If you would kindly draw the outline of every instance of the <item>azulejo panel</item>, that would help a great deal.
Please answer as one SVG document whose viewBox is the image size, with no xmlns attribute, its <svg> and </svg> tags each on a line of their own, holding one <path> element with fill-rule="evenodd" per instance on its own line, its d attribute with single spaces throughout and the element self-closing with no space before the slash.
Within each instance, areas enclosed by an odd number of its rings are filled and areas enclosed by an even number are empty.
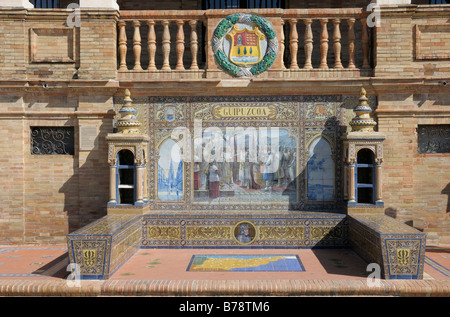
<svg viewBox="0 0 450 317">
<path fill-rule="evenodd" d="M 314 217 L 303 218 L 302 215 L 286 215 L 282 216 L 270 214 L 252 215 L 225 214 L 210 216 L 198 214 L 194 215 L 159 214 L 149 216 L 143 215 L 143 236 L 142 247 L 221 247 L 225 248 L 266 247 L 290 247 L 294 248 L 319 246 L 340 247 L 348 247 L 348 233 L 346 220 L 344 215 L 318 214 Z"/>
<path fill-rule="evenodd" d="M 385 254 L 384 260 L 385 268 L 390 278 L 403 279 L 413 279 L 421 278 L 423 275 L 425 250 L 425 237 L 408 235 L 404 234 L 404 235 L 399 234 L 397 235 L 388 235 L 384 237 L 383 250 Z"/>
<path fill-rule="evenodd" d="M 183 210 L 220 212 L 249 211 L 268 211 L 285 212 L 291 210 L 327 211 L 332 212 L 340 210 L 343 205 L 341 185 L 338 181 L 342 174 L 340 163 L 336 165 L 334 170 L 328 169 L 327 174 L 335 173 L 333 177 L 327 177 L 328 184 L 313 184 L 327 188 L 327 194 L 311 199 L 306 192 L 308 153 L 308 145 L 318 137 L 324 137 L 330 146 L 330 154 L 334 162 L 340 162 L 340 144 L 337 140 L 341 137 L 342 96 L 251 96 L 161 97 L 149 97 L 147 102 L 134 106 L 144 108 L 149 117 L 147 129 L 150 137 L 149 157 L 158 157 L 158 163 L 148 164 L 149 192 L 149 206 L 151 210 L 184 212 Z M 168 142 L 179 127 L 188 128 L 184 137 L 193 139 L 200 138 L 203 142 L 194 142 L 193 150 L 193 159 L 171 162 L 167 153 L 172 151 L 179 139 Z M 271 161 L 276 162 L 278 167 L 273 173 L 264 173 L 264 166 Z M 222 146 L 212 146 L 216 134 L 220 134 L 220 140 L 225 140 Z M 218 182 L 210 182 L 210 178 L 215 176 L 214 171 L 218 172 Z M 234 156 L 227 151 L 234 142 Z M 237 155 L 238 149 L 244 149 L 246 154 L 241 156 Z M 241 147 L 239 141 L 245 139 L 248 144 Z M 265 145 L 270 145 L 273 151 L 269 151 Z M 216 163 L 211 161 L 211 155 L 216 159 Z M 277 134 L 279 142 L 273 141 Z M 201 152 L 201 156 L 196 155 L 197 150 Z M 169 142 L 173 145 L 165 149 Z M 255 149 L 253 157 L 249 154 Z"/>
</svg>

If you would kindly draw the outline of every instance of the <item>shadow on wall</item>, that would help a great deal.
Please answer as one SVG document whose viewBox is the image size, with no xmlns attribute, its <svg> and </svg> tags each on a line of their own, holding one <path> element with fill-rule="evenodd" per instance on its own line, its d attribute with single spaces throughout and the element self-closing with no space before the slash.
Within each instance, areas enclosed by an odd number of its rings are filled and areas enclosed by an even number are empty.
<svg viewBox="0 0 450 317">
<path fill-rule="evenodd" d="M 449 213 L 450 211 L 450 182 L 442 191 L 441 193 L 447 195 L 448 197 L 447 205 L 446 209 L 446 213 Z"/>
<path fill-rule="evenodd" d="M 385 209 L 385 215 L 386 215 L 392 218 L 397 219 L 398 210 L 395 208 L 389 207 Z M 414 227 L 413 224 L 413 220 L 408 220 L 406 221 L 402 221 L 402 222 L 411 227 Z M 415 227 L 418 230 L 423 231 L 423 228 L 419 228 Z"/>
<path fill-rule="evenodd" d="M 75 128 L 75 153 L 73 161 L 73 175 L 64 184 L 58 192 L 65 194 L 64 203 L 64 210 L 67 214 L 68 222 L 68 233 L 71 233 L 96 220 L 106 215 L 107 203 L 109 199 L 109 171 L 107 145 L 105 138 L 108 133 L 112 132 L 112 121 L 109 117 L 102 120 L 102 122 L 99 126 L 98 135 L 95 141 L 96 146 L 93 150 L 85 151 L 81 151 L 79 143 L 80 137 L 79 126 Z"/>
<path fill-rule="evenodd" d="M 293 211 L 319 211 L 345 213 L 343 197 L 340 191 L 341 186 L 337 186 L 340 180 L 342 173 L 337 173 L 339 165 L 342 161 L 342 156 L 339 137 L 344 133 L 347 127 L 339 125 L 339 122 L 335 116 L 327 119 L 323 126 L 325 127 L 320 136 L 316 136 L 310 144 L 304 146 L 305 152 L 299 155 L 304 155 L 309 154 L 308 160 L 302 170 L 300 170 L 296 178 L 288 184 L 287 188 L 283 191 L 283 195 L 289 197 L 289 205 L 288 210 Z"/>
</svg>

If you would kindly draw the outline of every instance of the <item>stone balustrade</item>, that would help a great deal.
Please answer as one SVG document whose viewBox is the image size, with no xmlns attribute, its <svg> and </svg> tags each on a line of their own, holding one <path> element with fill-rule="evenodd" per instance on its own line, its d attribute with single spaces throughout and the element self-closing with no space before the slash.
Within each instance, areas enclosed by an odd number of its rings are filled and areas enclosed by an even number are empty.
<svg viewBox="0 0 450 317">
<path fill-rule="evenodd" d="M 203 22 L 203 18 L 202 11 L 121 11 L 121 18 L 118 22 L 118 49 L 119 54 L 118 69 L 119 73 L 124 72 L 139 72 L 143 71 L 154 72 L 174 72 L 189 70 L 198 73 L 199 67 L 198 61 L 199 49 L 200 49 L 198 37 L 199 29 Z M 189 65 L 185 64 L 185 56 L 187 53 L 186 45 L 189 47 Z M 145 67 L 143 66 L 142 59 L 145 59 Z M 129 46 L 132 45 L 132 52 L 130 52 Z M 145 37 L 142 31 L 145 27 Z M 172 62 L 175 55 L 175 63 Z M 187 26 L 189 29 L 188 33 L 186 30 Z M 176 44 L 174 48 L 172 44 Z"/>
<path fill-rule="evenodd" d="M 220 20 L 241 10 L 171 11 L 120 11 L 120 18 L 118 22 L 118 79 L 148 79 L 215 78 L 229 75 L 221 74 L 215 64 L 210 44 L 213 32 Z M 255 13 L 266 18 L 272 23 L 280 45 L 277 60 L 269 71 L 278 73 L 272 76 L 289 77 L 353 77 L 370 76 L 372 69 L 370 62 L 370 32 L 366 21 L 369 13 L 358 7 L 348 9 L 256 9 Z"/>
</svg>

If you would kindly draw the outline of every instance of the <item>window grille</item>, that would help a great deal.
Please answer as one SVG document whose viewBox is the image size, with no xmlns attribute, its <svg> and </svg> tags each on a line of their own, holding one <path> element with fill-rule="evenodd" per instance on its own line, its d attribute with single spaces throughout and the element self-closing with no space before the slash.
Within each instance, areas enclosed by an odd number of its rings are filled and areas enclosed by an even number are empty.
<svg viewBox="0 0 450 317">
<path fill-rule="evenodd" d="M 31 155 L 74 155 L 74 127 L 31 127 Z"/>
</svg>

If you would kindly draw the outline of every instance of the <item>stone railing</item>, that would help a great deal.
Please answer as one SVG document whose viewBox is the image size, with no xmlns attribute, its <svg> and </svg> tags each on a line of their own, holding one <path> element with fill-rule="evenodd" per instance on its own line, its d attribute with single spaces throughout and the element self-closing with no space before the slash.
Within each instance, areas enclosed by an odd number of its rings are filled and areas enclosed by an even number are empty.
<svg viewBox="0 0 450 317">
<path fill-rule="evenodd" d="M 118 69 L 119 73 L 124 72 L 140 72 L 144 71 L 144 66 L 146 72 L 177 72 L 189 69 L 191 73 L 202 74 L 204 71 L 198 72 L 199 68 L 198 62 L 199 46 L 198 34 L 204 19 L 204 11 L 121 11 L 121 17 L 118 23 L 118 49 L 119 54 Z M 185 67 L 186 43 L 188 41 L 189 49 L 189 65 Z M 190 27 L 188 40 L 186 38 L 186 24 Z M 172 42 L 175 42 L 175 53 L 173 50 Z M 175 65 L 173 65 L 174 53 L 176 57 Z M 172 27 L 176 27 L 175 36 Z M 128 51 L 132 45 L 132 53 Z M 141 63 L 144 58 L 146 63 Z"/>
<path fill-rule="evenodd" d="M 210 44 L 213 32 L 220 20 L 231 14 L 242 11 L 236 10 L 175 11 L 120 11 L 120 18 L 118 22 L 118 79 L 143 79 L 224 78 L 230 76 L 221 72 L 215 64 Z M 372 70 L 370 63 L 370 34 L 366 21 L 369 13 L 359 8 L 344 9 L 258 9 L 253 12 L 266 18 L 272 23 L 280 44 L 277 59 L 269 71 L 280 73 L 271 76 L 278 77 L 318 78 L 323 77 L 358 77 L 370 75 Z"/>
<path fill-rule="evenodd" d="M 370 55 L 370 49 L 369 34 L 367 24 L 367 14 L 360 9 L 313 9 L 309 10 L 301 9 L 290 9 L 285 11 L 282 20 L 282 24 L 289 25 L 290 30 L 288 34 L 280 33 L 279 37 L 282 44 L 280 51 L 283 55 L 286 46 L 289 45 L 290 57 L 290 64 L 285 63 L 285 67 L 291 70 L 297 70 L 301 68 L 305 70 L 334 68 L 335 69 L 371 69 L 369 61 Z M 299 24 L 303 24 L 304 33 L 303 36 L 303 56 L 304 62 L 302 68 L 299 64 L 298 57 L 301 53 L 299 47 Z M 361 60 L 358 66 L 356 60 L 357 54 Z M 346 63 L 344 63 L 342 58 L 345 53 L 346 57 Z M 343 43 L 344 29 L 345 33 L 346 43 Z M 314 54 L 317 62 L 314 66 L 313 59 Z M 360 48 L 360 52 L 356 52 L 357 44 Z M 356 31 L 357 22 L 360 25 Z M 330 33 L 330 26 L 333 27 Z M 315 39 L 317 45 L 314 44 Z"/>
</svg>

